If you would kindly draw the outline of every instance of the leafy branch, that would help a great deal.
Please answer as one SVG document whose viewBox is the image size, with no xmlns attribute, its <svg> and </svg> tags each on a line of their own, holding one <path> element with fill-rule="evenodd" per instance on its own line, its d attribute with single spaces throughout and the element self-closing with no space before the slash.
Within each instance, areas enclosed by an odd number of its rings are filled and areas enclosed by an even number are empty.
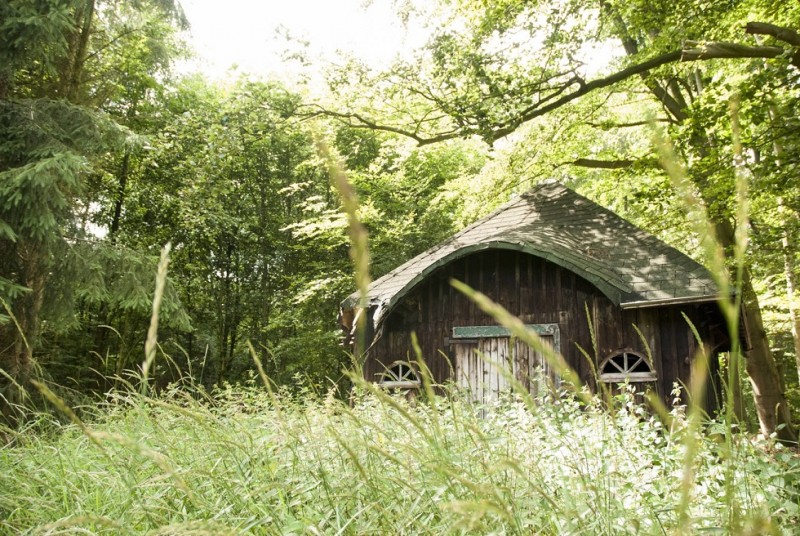
<svg viewBox="0 0 800 536">
<path fill-rule="evenodd" d="M 540 87 L 547 86 L 547 91 L 540 91 L 534 102 L 505 120 L 481 125 L 480 118 L 470 121 L 468 115 L 450 111 L 452 107 L 444 98 L 438 98 L 428 95 L 428 100 L 434 100 L 435 105 L 457 123 L 455 127 L 426 136 L 422 132 L 423 121 L 419 121 L 411 127 L 392 125 L 356 112 L 346 112 L 329 110 L 317 105 L 316 110 L 306 116 L 326 116 L 334 118 L 353 128 L 360 128 L 393 133 L 413 139 L 421 146 L 433 144 L 465 136 L 479 135 L 488 142 L 492 143 L 511 134 L 523 124 L 561 108 L 595 91 L 610 87 L 636 76 L 645 76 L 652 71 L 670 64 L 721 59 L 742 59 L 753 58 L 772 59 L 789 54 L 792 49 L 779 46 L 754 46 L 722 41 L 703 42 L 687 41 L 679 49 L 664 53 L 627 67 L 608 76 L 586 82 L 582 78 L 574 76 L 557 84 L 550 85 L 558 76 L 551 77 L 543 82 Z M 793 30 L 759 22 L 749 22 L 746 27 L 746 33 L 768 35 L 793 47 L 800 47 L 800 34 Z M 677 118 L 683 116 L 681 103 L 668 103 L 669 92 L 659 86 L 663 94 L 665 105 L 671 104 L 670 109 Z M 800 50 L 792 57 L 792 64 L 800 68 Z"/>
</svg>

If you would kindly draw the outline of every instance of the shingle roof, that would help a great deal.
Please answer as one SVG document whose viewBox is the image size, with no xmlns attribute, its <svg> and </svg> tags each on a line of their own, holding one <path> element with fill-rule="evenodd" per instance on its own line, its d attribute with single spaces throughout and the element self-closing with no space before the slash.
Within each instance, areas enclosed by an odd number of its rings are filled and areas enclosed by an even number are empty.
<svg viewBox="0 0 800 536">
<path fill-rule="evenodd" d="M 435 269 L 471 252 L 493 248 L 519 250 L 538 256 L 574 272 L 592 283 L 615 304 L 630 307 L 644 307 L 666 302 L 680 303 L 715 299 L 719 292 L 710 274 L 705 268 L 682 253 L 615 214 L 560 184 L 552 182 L 541 184 L 441 243 L 415 257 L 376 280 L 369 286 L 368 305 L 378 307 L 372 319 L 376 325 L 401 298 Z M 343 310 L 353 309 L 358 302 L 358 293 L 353 293 L 342 303 Z"/>
</svg>

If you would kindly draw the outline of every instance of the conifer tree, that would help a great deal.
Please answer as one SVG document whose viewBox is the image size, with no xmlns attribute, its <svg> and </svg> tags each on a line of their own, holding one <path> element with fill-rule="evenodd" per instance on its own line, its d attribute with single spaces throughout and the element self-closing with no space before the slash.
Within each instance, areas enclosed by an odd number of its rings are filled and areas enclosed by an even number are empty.
<svg viewBox="0 0 800 536">
<path fill-rule="evenodd" d="M 124 84 L 110 76 L 97 79 L 104 65 L 105 55 L 134 39 L 146 40 L 148 29 L 135 15 L 143 9 L 157 9 L 145 2 L 117 3 L 98 0 L 13 0 L 0 4 L 0 252 L 0 297 L 1 301 L 0 318 L 0 408 L 7 422 L 16 420 L 34 364 L 34 354 L 44 322 L 56 326 L 72 321 L 75 284 L 84 274 L 74 273 L 93 250 L 90 236 L 79 215 L 88 211 L 87 178 L 94 172 L 98 157 L 134 142 L 135 135 L 102 110 L 111 99 L 124 100 Z M 163 3 L 163 13 L 176 13 L 168 3 Z M 113 94 L 110 88 L 122 88 Z"/>
</svg>

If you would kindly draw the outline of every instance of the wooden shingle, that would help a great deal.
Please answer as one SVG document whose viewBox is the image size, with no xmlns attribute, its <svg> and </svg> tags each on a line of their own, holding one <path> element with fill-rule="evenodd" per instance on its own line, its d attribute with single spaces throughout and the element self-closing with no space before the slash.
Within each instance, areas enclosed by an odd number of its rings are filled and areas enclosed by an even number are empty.
<svg viewBox="0 0 800 536">
<path fill-rule="evenodd" d="M 710 273 L 697 262 L 617 215 L 560 184 L 551 182 L 539 185 L 453 236 L 399 266 L 371 284 L 368 293 L 368 306 L 376 307 L 373 321 L 376 326 L 401 298 L 436 269 L 456 259 L 473 252 L 491 248 L 523 251 L 550 261 L 588 280 L 615 304 L 625 308 L 649 307 L 663 303 L 684 303 L 714 300 L 718 295 L 718 290 Z M 354 293 L 342 303 L 344 310 L 356 308 L 359 294 Z"/>
</svg>

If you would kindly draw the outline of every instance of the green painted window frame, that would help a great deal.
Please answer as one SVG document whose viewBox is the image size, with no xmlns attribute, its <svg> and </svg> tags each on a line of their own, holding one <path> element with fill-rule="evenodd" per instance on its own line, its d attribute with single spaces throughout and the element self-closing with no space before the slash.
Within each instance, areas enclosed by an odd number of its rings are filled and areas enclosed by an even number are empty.
<svg viewBox="0 0 800 536">
<path fill-rule="evenodd" d="M 452 344 L 458 344 L 462 339 L 465 343 L 469 340 L 474 340 L 486 338 L 493 338 L 512 337 L 513 335 L 509 329 L 498 325 L 485 325 L 483 326 L 454 326 L 452 329 Z M 541 336 L 553 338 L 553 347 L 556 352 L 560 352 L 560 332 L 559 325 L 554 323 L 546 324 L 526 324 L 525 327 Z"/>
</svg>

